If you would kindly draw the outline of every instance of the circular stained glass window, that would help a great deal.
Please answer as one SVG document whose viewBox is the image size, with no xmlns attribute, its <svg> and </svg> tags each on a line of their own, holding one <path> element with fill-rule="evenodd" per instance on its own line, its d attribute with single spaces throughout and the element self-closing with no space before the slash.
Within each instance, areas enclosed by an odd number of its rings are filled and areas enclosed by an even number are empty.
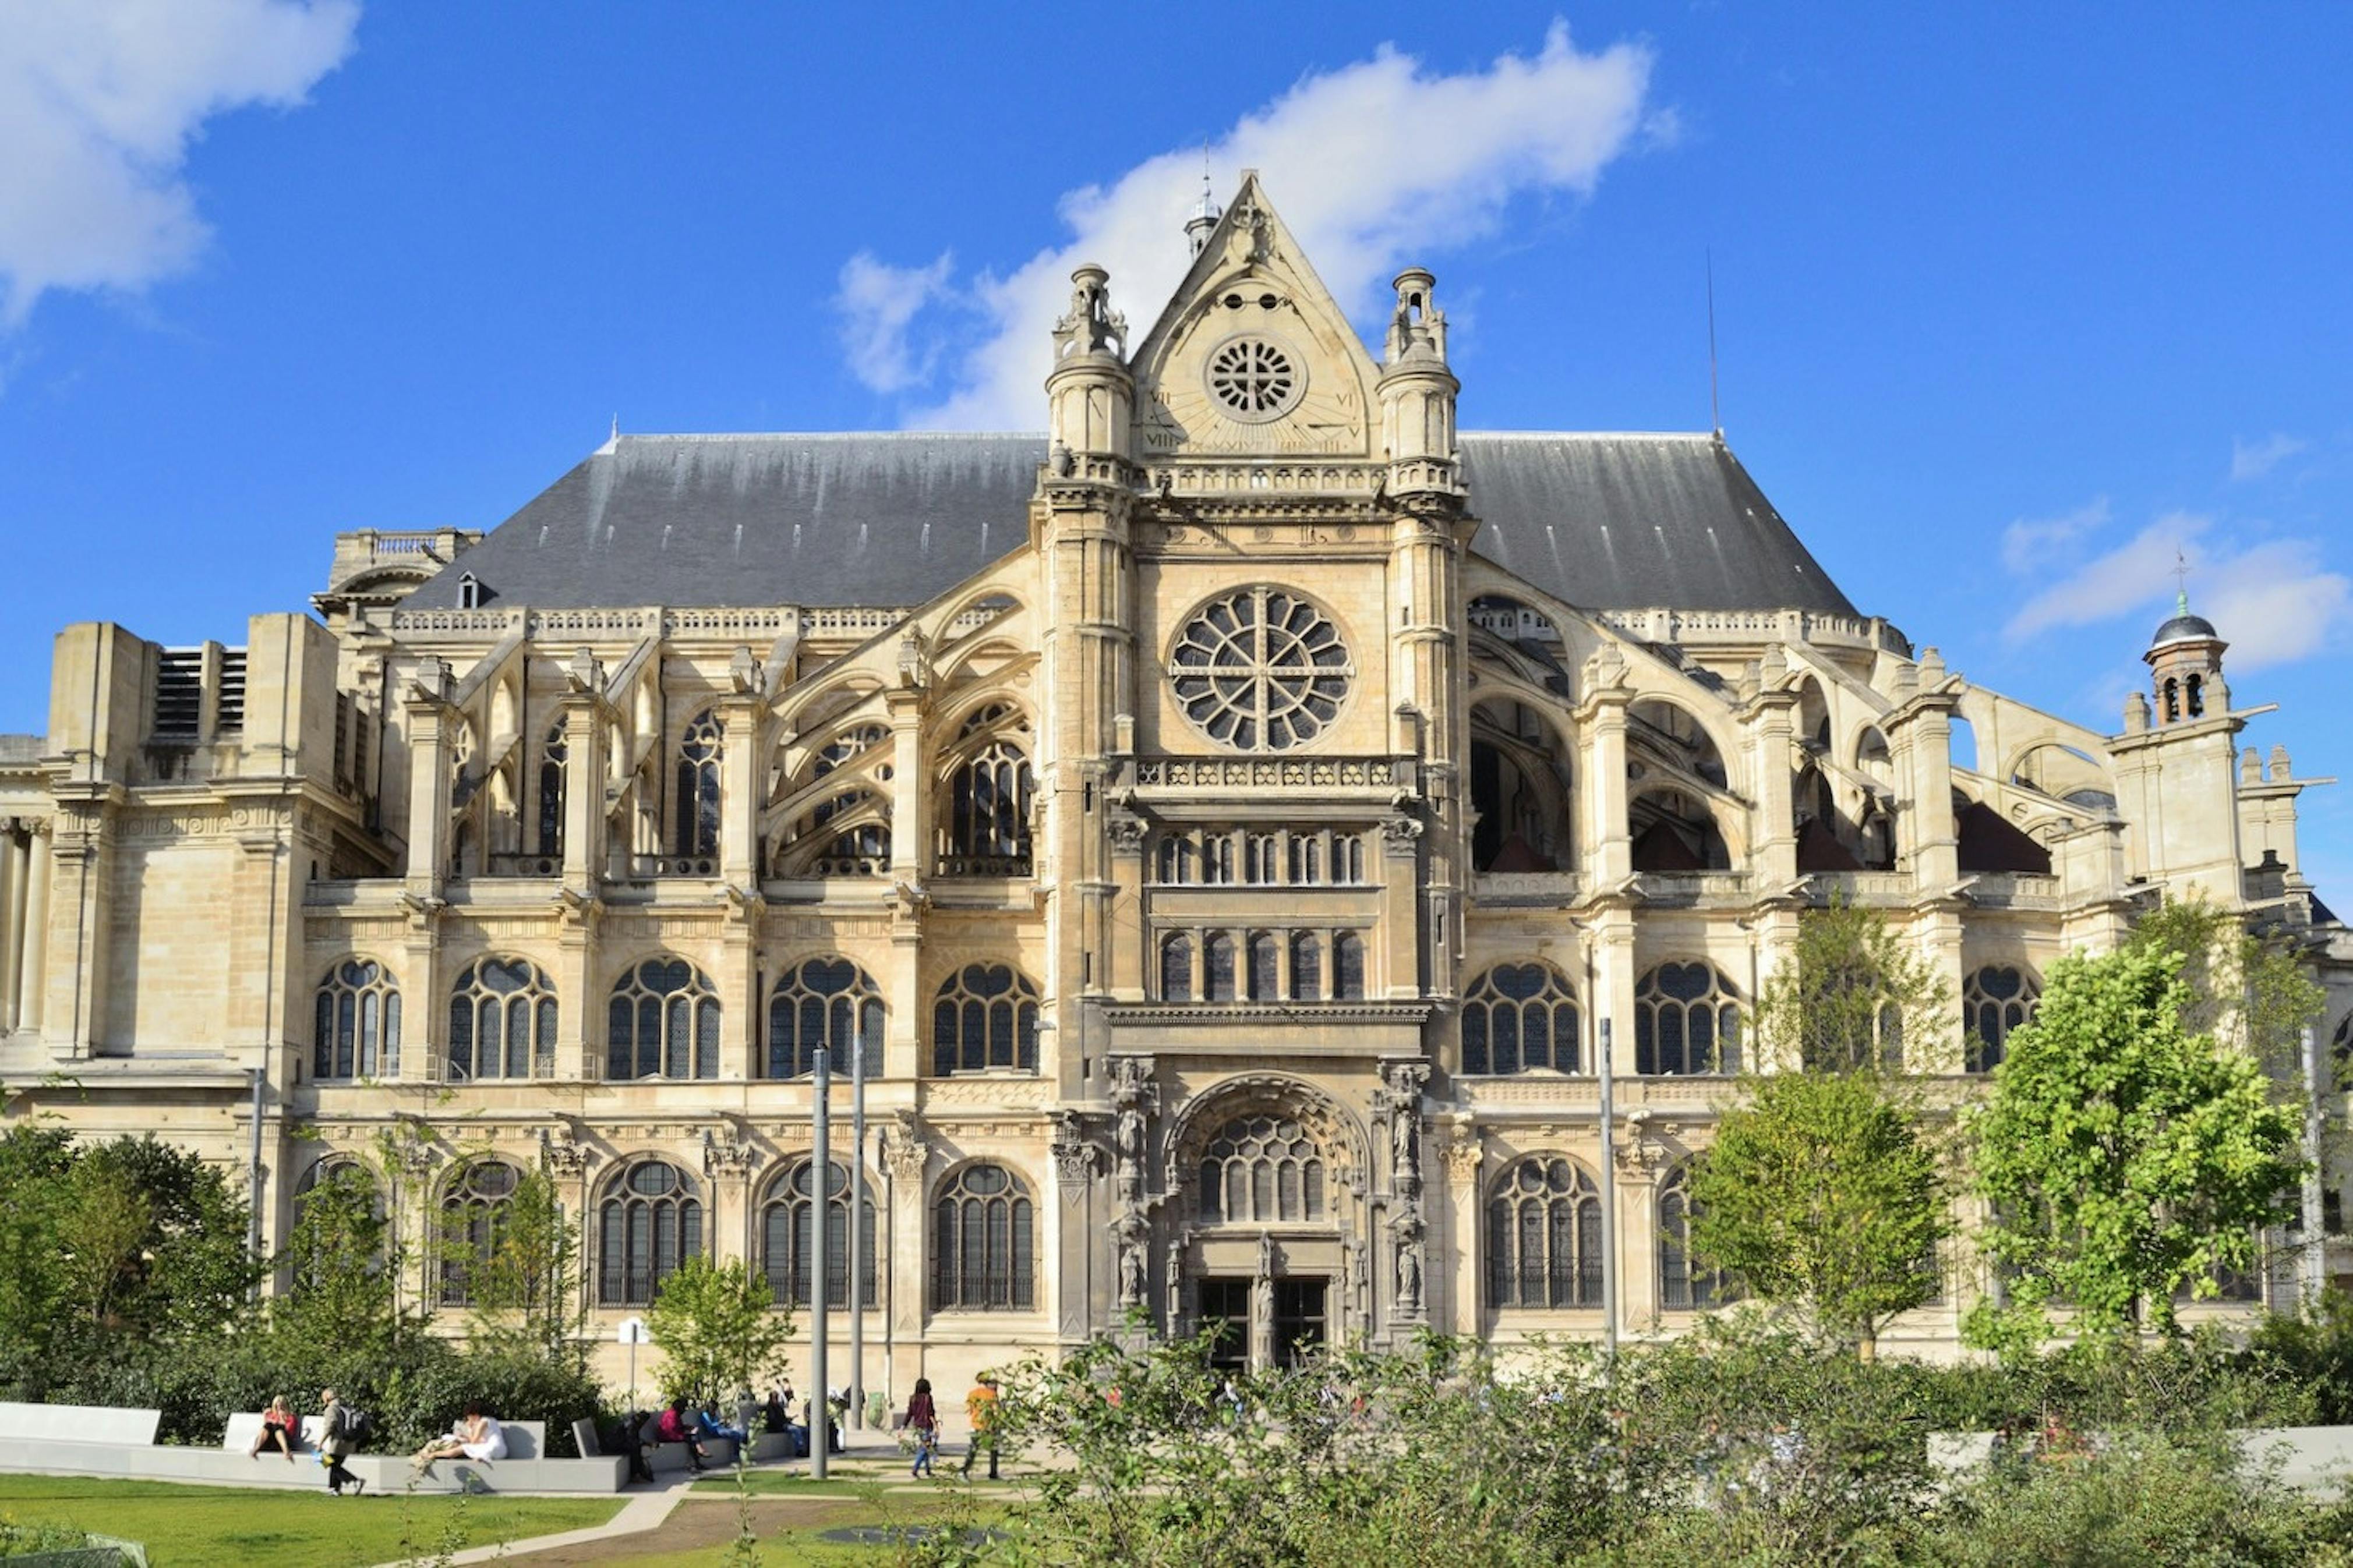
<svg viewBox="0 0 2353 1568">
<path fill-rule="evenodd" d="M 1348 693 L 1354 671 L 1347 649 L 1334 624 L 1314 605 L 1283 588 L 1261 584 L 1216 598 L 1195 614 L 1177 638 L 1168 669 L 1177 704 L 1197 729 L 1212 740 L 1242 751 L 1282 751 L 1312 741 L 1333 721 Z"/>
<path fill-rule="evenodd" d="M 1210 393 L 1227 415 L 1246 422 L 1261 422 L 1281 416 L 1296 404 L 1304 387 L 1304 373 L 1288 351 L 1269 339 L 1246 335 L 1229 339 L 1210 353 L 1206 377 Z"/>
</svg>

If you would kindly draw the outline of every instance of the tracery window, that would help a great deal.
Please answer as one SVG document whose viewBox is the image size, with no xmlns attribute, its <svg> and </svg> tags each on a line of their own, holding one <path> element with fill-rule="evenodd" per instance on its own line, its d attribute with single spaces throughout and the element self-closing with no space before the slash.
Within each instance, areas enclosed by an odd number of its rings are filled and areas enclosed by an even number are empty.
<svg viewBox="0 0 2353 1568">
<path fill-rule="evenodd" d="M 313 1077 L 322 1080 L 396 1076 L 398 1069 L 401 1005 L 399 991 L 389 972 L 372 959 L 352 958 L 338 963 L 322 984 L 315 1001 Z"/>
<path fill-rule="evenodd" d="M 711 980 L 686 960 L 656 957 L 636 963 L 614 986 L 608 1014 L 607 1079 L 621 1080 L 647 1078 L 713 1079 L 718 1076 L 722 1006 Z"/>
<path fill-rule="evenodd" d="M 356 1267 L 375 1274 L 384 1265 L 382 1244 L 389 1234 L 385 1226 L 387 1216 L 384 1190 L 366 1168 L 348 1154 L 330 1153 L 314 1162 L 298 1181 L 295 1197 L 296 1226 L 290 1240 L 289 1258 L 297 1282 L 314 1285 Z M 350 1227 L 332 1225 L 314 1233 L 301 1226 L 301 1215 L 323 1194 L 348 1201 L 353 1210 L 364 1209 L 377 1222 L 376 1249 L 363 1258 L 348 1244 L 357 1237 Z"/>
<path fill-rule="evenodd" d="M 1206 1224 L 1258 1225 L 1322 1221 L 1325 1216 L 1325 1167 L 1319 1146 L 1294 1118 L 1270 1112 L 1247 1114 L 1229 1121 L 1204 1150 L 1198 1167 L 1199 1217 Z"/>
<path fill-rule="evenodd" d="M 1034 1205 L 1026 1185 L 1010 1172 L 996 1164 L 979 1163 L 965 1166 L 942 1185 L 934 1205 L 933 1310 L 1031 1310 L 1034 1306 Z"/>
<path fill-rule="evenodd" d="M 1963 997 L 1966 1070 L 1971 1073 L 1989 1073 L 2003 1059 L 2010 1033 L 2031 1020 L 2039 997 L 2039 988 L 2031 972 L 2021 966 L 1986 965 L 1972 973 L 1965 984 Z"/>
<path fill-rule="evenodd" d="M 608 1188 L 598 1215 L 598 1300 L 604 1306 L 649 1306 L 683 1259 L 703 1254 L 703 1208 L 694 1180 L 677 1166 L 659 1160 L 644 1160 L 628 1166 Z"/>
<path fill-rule="evenodd" d="M 1019 721 L 1017 711 L 1006 704 L 992 704 L 969 716 L 959 733 L 959 743 L 977 746 L 954 766 L 949 782 L 949 818 L 942 868 L 944 874 L 1029 875 L 1031 864 L 1030 818 L 1034 787 L 1029 762 L 1014 734 L 989 735 L 989 731 Z"/>
<path fill-rule="evenodd" d="M 470 1306 L 479 1272 L 492 1265 L 505 1231 L 509 1203 L 520 1183 L 520 1171 L 501 1160 L 488 1159 L 470 1162 L 451 1179 L 444 1194 L 439 1244 L 440 1305 L 450 1307 Z"/>
<path fill-rule="evenodd" d="M 760 1211 L 762 1266 L 777 1305 L 806 1307 L 813 1304 L 815 1163 L 805 1159 L 778 1174 L 768 1185 Z M 828 1192 L 826 1289 L 828 1306 L 847 1308 L 850 1173 L 840 1162 L 828 1164 Z M 878 1308 L 876 1211 L 871 1194 L 860 1208 L 860 1303 L 863 1310 Z"/>
<path fill-rule="evenodd" d="M 1672 1171 L 1660 1184 L 1657 1201 L 1659 1298 L 1661 1308 L 1671 1310 L 1711 1309 L 1735 1298 L 1720 1270 L 1697 1267 L 1690 1249 L 1690 1221 L 1698 1212 L 1688 1192 L 1688 1165 Z"/>
<path fill-rule="evenodd" d="M 838 834 L 815 868 L 822 875 L 863 875 L 887 865 L 891 855 L 891 827 L 889 822 L 869 820 Z M 889 740 L 888 727 L 877 723 L 854 727 L 820 749 L 812 765 L 811 778 L 822 778 Z M 873 798 L 873 791 L 860 789 L 844 793 L 822 802 L 809 813 L 808 825 L 812 831 L 860 807 Z M 892 770 L 884 765 L 875 776 L 887 781 L 892 775 Z"/>
<path fill-rule="evenodd" d="M 1211 740 L 1244 751 L 1283 751 L 1313 740 L 1334 721 L 1350 689 L 1354 668 L 1337 628 L 1318 608 L 1288 590 L 1262 584 L 1214 599 L 1196 612 L 1177 637 L 1167 667 L 1175 699 L 1190 723 Z"/>
<path fill-rule="evenodd" d="M 862 969 L 846 958 L 814 957 L 802 962 L 782 974 L 771 994 L 765 1076 L 776 1079 L 813 1073 L 817 1048 L 828 1048 L 831 1071 L 846 1076 L 853 1070 L 851 1050 L 862 1029 L 865 1071 L 870 1078 L 880 1075 L 883 1059 L 884 1014 L 878 985 Z"/>
<path fill-rule="evenodd" d="M 1189 936 L 1183 932 L 1174 932 L 1163 938 L 1160 952 L 1160 997 L 1165 1002 L 1186 1002 L 1193 999 L 1193 945 Z"/>
<path fill-rule="evenodd" d="M 1739 1072 L 1740 1010 L 1729 984 L 1705 962 L 1662 964 L 1642 976 L 1636 988 L 1636 1073 L 1641 1074 L 1683 1075 L 1733 1074 Z"/>
<path fill-rule="evenodd" d="M 975 964 L 965 966 L 942 985 L 935 1001 L 933 1024 L 934 1075 L 941 1076 L 997 1068 L 1037 1071 L 1039 999 L 1035 983 L 1008 964 Z"/>
<path fill-rule="evenodd" d="M 721 826 L 721 765 L 723 752 L 723 726 L 714 712 L 707 710 L 689 724 L 681 738 L 676 768 L 674 852 L 683 858 L 708 858 L 718 854 Z"/>
<path fill-rule="evenodd" d="M 452 988 L 448 1050 L 448 1078 L 451 1082 L 554 1076 L 555 1068 L 558 1005 L 554 982 L 528 960 L 488 957 L 467 967 Z"/>
<path fill-rule="evenodd" d="M 1568 982 L 1548 963 L 1499 964 L 1480 976 L 1466 992 L 1461 1018 L 1462 1060 L 1465 1074 L 1506 1074 L 1545 1068 L 1570 1073 L 1580 1070 L 1580 1020 L 1577 1004 Z"/>
<path fill-rule="evenodd" d="M 1490 1305 L 1499 1309 L 1559 1309 L 1599 1305 L 1601 1298 L 1601 1216 L 1599 1192 L 1582 1167 L 1561 1156 L 1534 1155 L 1518 1162 L 1502 1173 L 1488 1202 Z"/>
<path fill-rule="evenodd" d="M 543 748 L 538 777 L 538 848 L 542 858 L 560 861 L 562 855 L 567 785 L 568 735 L 565 724 L 560 721 L 549 731 Z"/>
</svg>

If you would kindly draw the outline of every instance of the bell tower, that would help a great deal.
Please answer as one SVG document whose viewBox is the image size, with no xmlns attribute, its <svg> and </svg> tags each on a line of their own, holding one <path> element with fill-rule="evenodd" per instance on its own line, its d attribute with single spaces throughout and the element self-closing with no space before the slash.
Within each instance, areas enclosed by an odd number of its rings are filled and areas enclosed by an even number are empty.
<svg viewBox="0 0 2353 1568">
<path fill-rule="evenodd" d="M 2176 613 L 2158 628 L 2142 658 L 2151 669 L 2151 692 L 2130 694 L 2125 708 L 2125 733 L 2112 739 L 2120 809 L 2129 826 L 2127 873 L 2181 895 L 2197 889 L 2227 909 L 2237 907 L 2244 896 L 2235 742 L 2245 718 L 2232 713 L 2221 658 L 2227 645 L 2209 621 L 2189 612 L 2185 591 L 2177 597 Z"/>
</svg>

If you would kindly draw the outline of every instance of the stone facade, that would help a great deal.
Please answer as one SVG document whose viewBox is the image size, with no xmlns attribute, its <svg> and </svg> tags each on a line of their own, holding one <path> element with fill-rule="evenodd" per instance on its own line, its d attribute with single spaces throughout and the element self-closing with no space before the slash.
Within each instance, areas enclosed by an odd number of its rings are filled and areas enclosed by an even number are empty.
<svg viewBox="0 0 2353 1568">
<path fill-rule="evenodd" d="M 280 1240 L 322 1161 L 384 1147 L 416 1235 L 486 1159 L 548 1168 L 585 1223 L 597 1331 L 640 1306 L 680 1249 L 747 1258 L 805 1294 L 812 1049 L 869 1047 L 868 1146 L 853 1153 L 839 1089 L 832 1158 L 861 1160 L 873 1213 L 866 1382 L 941 1381 L 1141 1319 L 1166 1329 L 1230 1319 L 1237 1352 L 1269 1359 L 1301 1334 L 1386 1341 L 1427 1325 L 1495 1338 L 1600 1331 L 1599 1204 L 1611 1192 L 1624 1331 L 1672 1332 L 1707 1296 L 1675 1248 L 1682 1162 L 1704 1144 L 1740 1053 L 1738 1021 L 1793 942 L 1799 911 L 1837 894 L 1887 911 L 1967 1004 L 1967 1020 L 1910 1031 L 1911 1068 L 1968 1090 L 2058 955 L 2108 946 L 2162 890 L 2198 890 L 2304 931 L 2338 1017 L 2353 1008 L 2348 942 L 2297 872 L 2295 778 L 2284 753 L 2242 755 L 2213 628 L 2171 622 L 2116 735 L 1988 692 L 1849 605 L 1789 538 L 1783 577 L 1694 591 L 1719 524 L 1689 517 L 1656 602 L 1597 602 L 1575 585 L 1650 543 L 1647 491 L 1548 493 L 1514 532 L 1482 505 L 1531 471 L 1527 438 L 1458 437 L 1445 325 L 1429 273 L 1405 272 L 1380 358 L 1366 353 L 1252 179 L 1225 213 L 1195 223 L 1192 272 L 1133 353 L 1100 269 L 1080 270 L 1046 377 L 1048 428 L 1007 511 L 912 520 L 922 493 L 885 501 L 874 583 L 903 583 L 937 549 L 976 563 L 906 593 L 800 592 L 717 558 L 669 604 L 633 604 L 645 575 L 580 576 L 627 540 L 604 484 L 656 449 L 617 441 L 498 531 L 345 535 L 317 614 L 254 616 L 243 648 L 164 649 L 108 624 L 59 634 L 47 735 L 0 739 L 0 1078 L 14 1099 L 94 1132 L 155 1131 L 254 1173 L 265 1242 Z M 1725 529 L 1785 530 L 1717 437 L 1541 438 L 1566 472 L 1607 457 L 1720 479 Z M 626 520 L 655 559 L 723 524 L 660 500 Z M 1957 1250 L 1945 1300 L 1888 1336 L 1940 1350 L 1980 1272 Z M 1615 1073 L 1615 1169 L 1602 1171 L 1599 1059 Z M 660 449 L 679 466 L 749 459 L 713 438 Z"/>
</svg>

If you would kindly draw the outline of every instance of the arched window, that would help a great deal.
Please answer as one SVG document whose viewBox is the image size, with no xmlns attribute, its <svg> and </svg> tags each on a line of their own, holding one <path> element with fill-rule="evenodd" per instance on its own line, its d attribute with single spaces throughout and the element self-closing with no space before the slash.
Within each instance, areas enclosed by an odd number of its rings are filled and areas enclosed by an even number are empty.
<svg viewBox="0 0 2353 1568">
<path fill-rule="evenodd" d="M 1200 880 L 1204 885 L 1229 885 L 1236 881 L 1233 837 L 1229 834 L 1211 834 L 1204 838 L 1201 848 Z"/>
<path fill-rule="evenodd" d="M 1739 1072 L 1739 1009 L 1729 984 L 1705 962 L 1662 964 L 1641 978 L 1636 990 L 1636 1072 L 1641 1075 L 1731 1074 Z"/>
<path fill-rule="evenodd" d="M 1249 995 L 1252 1001 L 1276 1001 L 1282 998 L 1280 973 L 1282 945 L 1280 939 L 1271 932 L 1257 932 L 1249 939 Z"/>
<path fill-rule="evenodd" d="M 629 1165 L 607 1189 L 598 1214 L 598 1300 L 602 1306 L 649 1306 L 684 1258 L 703 1254 L 703 1208 L 693 1179 L 672 1163 L 648 1159 Z"/>
<path fill-rule="evenodd" d="M 948 782 L 949 811 L 942 868 L 944 874 L 1028 876 L 1031 855 L 1029 822 L 1034 790 L 1030 764 L 1018 741 L 1018 715 L 1007 704 L 992 704 L 970 715 L 960 730 L 958 742 L 975 747 L 953 767 Z M 1015 730 L 992 736 L 988 731 L 1009 725 Z"/>
<path fill-rule="evenodd" d="M 965 966 L 943 984 L 936 998 L 934 1016 L 934 1073 L 938 1076 L 995 1068 L 1038 1069 L 1039 992 L 1033 982 L 1008 964 Z"/>
<path fill-rule="evenodd" d="M 712 1079 L 718 1077 L 721 1005 L 710 979 L 688 962 L 672 958 L 650 958 L 631 967 L 616 984 L 609 1003 L 607 1079 L 623 1080 L 644 1078 Z"/>
<path fill-rule="evenodd" d="M 965 1166 L 943 1184 L 934 1205 L 933 1310 L 1031 1310 L 1034 1305 L 1034 1207 L 1027 1188 L 1014 1174 L 999 1165 L 982 1163 Z"/>
<path fill-rule="evenodd" d="M 776 1303 L 806 1308 L 812 1304 L 815 1163 L 805 1159 L 779 1174 L 769 1184 L 760 1210 L 763 1267 Z M 849 1207 L 849 1173 L 837 1161 L 828 1165 L 827 1301 L 832 1307 L 848 1306 Z M 875 1208 L 871 1194 L 860 1209 L 860 1300 L 863 1310 L 879 1307 L 875 1261 L 877 1253 Z"/>
<path fill-rule="evenodd" d="M 1341 931 L 1335 937 L 1334 942 L 1334 994 L 1336 1000 L 1362 1000 L 1366 994 L 1365 950 L 1362 937 L 1354 931 Z"/>
<path fill-rule="evenodd" d="M 2353 1092 L 2353 1014 L 2349 1014 L 2339 1024 L 2333 1035 L 2331 1048 L 2336 1087 L 2339 1092 Z"/>
<path fill-rule="evenodd" d="M 1339 884 L 1360 885 L 1366 881 L 1363 837 L 1357 835 L 1347 835 L 1335 837 L 1333 847 L 1333 881 Z"/>
<path fill-rule="evenodd" d="M 358 1267 L 375 1274 L 384 1266 L 383 1244 L 388 1235 L 385 1191 L 366 1168 L 348 1154 L 330 1153 L 314 1162 L 298 1181 L 295 1195 L 296 1226 L 287 1251 L 296 1282 L 312 1285 Z M 349 1206 L 339 1210 L 355 1219 L 364 1213 L 374 1220 L 372 1244 L 364 1257 L 358 1248 L 371 1239 L 362 1225 L 330 1225 L 314 1231 L 301 1226 L 302 1215 L 323 1193 Z"/>
<path fill-rule="evenodd" d="M 1467 991 L 1461 1016 L 1462 1070 L 1467 1074 L 1506 1074 L 1542 1068 L 1572 1073 L 1580 1070 L 1580 1020 L 1577 1001 L 1567 981 L 1548 963 L 1501 964 L 1482 974 Z"/>
<path fill-rule="evenodd" d="M 1253 833 L 1247 836 L 1245 850 L 1245 879 L 1251 884 L 1273 885 L 1282 882 L 1282 858 L 1277 837 L 1271 833 Z"/>
<path fill-rule="evenodd" d="M 721 764 L 723 751 L 723 728 L 714 712 L 707 710 L 688 726 L 681 741 L 676 771 L 674 853 L 684 858 L 708 858 L 719 853 L 721 817 Z"/>
<path fill-rule="evenodd" d="M 1243 1115 L 1228 1122 L 1204 1150 L 1198 1168 L 1199 1216 L 1207 1224 L 1255 1225 L 1322 1221 L 1325 1216 L 1325 1169 L 1319 1146 L 1295 1119 L 1269 1112 Z"/>
<path fill-rule="evenodd" d="M 322 984 L 316 997 L 313 1077 L 322 1080 L 397 1076 L 401 1005 L 398 989 L 388 971 L 373 960 L 355 958 L 339 962 Z"/>
<path fill-rule="evenodd" d="M 1189 934 L 1176 931 L 1163 938 L 1160 953 L 1160 992 L 1162 1001 L 1186 1002 L 1193 999 L 1192 970 L 1193 950 Z"/>
<path fill-rule="evenodd" d="M 2162 684 L 2162 700 L 2163 716 L 2166 722 L 2178 721 L 2180 717 L 2180 698 L 2179 681 L 2170 676 Z"/>
<path fill-rule="evenodd" d="M 1289 880 L 1293 885 L 1312 885 L 1321 881 L 1323 862 L 1320 838 L 1313 835 L 1293 834 L 1289 841 Z"/>
<path fill-rule="evenodd" d="M 1675 1169 L 1660 1184 L 1657 1203 L 1659 1300 L 1663 1310 L 1708 1310 L 1736 1298 L 1720 1271 L 1695 1268 L 1689 1247 L 1689 1222 L 1697 1212 L 1688 1194 L 1688 1166 Z"/>
<path fill-rule="evenodd" d="M 527 960 L 491 958 L 478 960 L 459 976 L 451 994 L 448 1056 L 449 1081 L 548 1077 L 554 1073 L 559 1005 L 552 981 Z"/>
<path fill-rule="evenodd" d="M 568 737 L 565 724 L 560 721 L 549 731 L 543 748 L 538 777 L 538 851 L 543 858 L 561 861 L 567 787 Z"/>
<path fill-rule="evenodd" d="M 1237 998 L 1237 954 L 1233 937 L 1225 931 L 1211 931 L 1204 940 L 1204 991 L 1206 999 L 1214 1002 L 1230 1002 Z"/>
<path fill-rule="evenodd" d="M 1195 857 L 1191 842 L 1181 837 L 1170 835 L 1160 837 L 1157 842 L 1157 879 L 1161 884 L 1180 885 L 1191 881 Z"/>
<path fill-rule="evenodd" d="M 2186 678 L 2185 684 L 2186 709 L 2189 716 L 2194 718 L 2202 716 L 2204 712 L 2202 676 L 2192 673 Z"/>
<path fill-rule="evenodd" d="M 1581 1167 L 1562 1157 L 1537 1155 L 1517 1162 L 1500 1176 L 1488 1204 L 1490 1305 L 1499 1309 L 1556 1309 L 1599 1305 L 1601 1295 L 1601 1211 L 1596 1186 Z"/>
<path fill-rule="evenodd" d="M 828 1048 L 831 1070 L 845 1077 L 852 1071 L 851 1047 L 862 1027 L 866 1075 L 879 1077 L 883 1062 L 884 1015 L 878 986 L 865 972 L 848 959 L 818 957 L 804 961 L 783 973 L 771 994 L 765 1076 L 775 1079 L 813 1073 L 817 1048 Z"/>
<path fill-rule="evenodd" d="M 1316 936 L 1308 932 L 1294 933 L 1291 941 L 1292 981 L 1292 999 L 1300 1002 L 1314 1002 L 1322 999 L 1321 945 Z"/>
<path fill-rule="evenodd" d="M 1965 985 L 1963 998 L 1966 1070 L 1972 1073 L 1989 1073 L 2004 1058 L 2009 1033 L 2031 1020 L 2039 996 L 2039 988 L 2031 972 L 2021 966 L 1987 965 L 1971 973 Z"/>
<path fill-rule="evenodd" d="M 508 1204 L 520 1183 L 521 1174 L 515 1166 L 495 1159 L 471 1161 L 448 1182 L 443 1200 L 439 1242 L 440 1305 L 451 1307 L 471 1306 L 478 1272 L 492 1265 L 505 1230 Z"/>
</svg>

